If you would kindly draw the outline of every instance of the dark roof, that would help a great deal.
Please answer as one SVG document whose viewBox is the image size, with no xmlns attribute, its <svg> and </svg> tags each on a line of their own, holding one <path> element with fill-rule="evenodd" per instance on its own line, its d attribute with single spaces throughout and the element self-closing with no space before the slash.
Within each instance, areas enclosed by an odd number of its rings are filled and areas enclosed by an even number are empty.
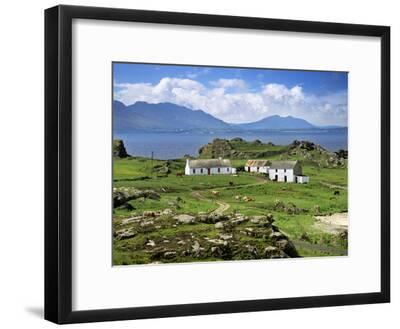
<svg viewBox="0 0 400 329">
<path fill-rule="evenodd" d="M 245 166 L 250 167 L 263 167 L 268 166 L 272 163 L 268 160 L 247 160 Z"/>
<path fill-rule="evenodd" d="M 270 167 L 272 169 L 293 169 L 298 163 L 298 161 L 292 161 L 286 160 L 288 161 L 272 161 Z"/>
<path fill-rule="evenodd" d="M 201 159 L 197 160 L 188 160 L 190 168 L 208 168 L 227 167 L 231 167 L 231 161 L 228 159 Z"/>
</svg>

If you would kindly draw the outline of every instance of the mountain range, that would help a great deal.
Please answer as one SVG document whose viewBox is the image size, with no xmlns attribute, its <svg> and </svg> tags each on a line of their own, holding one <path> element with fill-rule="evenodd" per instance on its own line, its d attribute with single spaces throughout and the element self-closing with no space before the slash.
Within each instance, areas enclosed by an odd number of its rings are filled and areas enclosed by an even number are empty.
<svg viewBox="0 0 400 329">
<path fill-rule="evenodd" d="M 336 126 L 322 127 L 316 126 L 303 119 L 297 118 L 291 116 L 283 117 L 276 115 L 267 117 L 255 122 L 242 124 L 229 124 L 201 110 L 192 110 L 183 106 L 170 103 L 161 103 L 155 104 L 139 101 L 131 105 L 127 106 L 118 101 L 113 101 L 113 124 L 114 132 L 121 133 L 128 133 L 134 131 L 185 131 L 192 130 L 213 131 L 218 130 L 229 131 L 270 130 L 293 129 L 315 129 L 322 128 L 329 129 L 342 127 Z"/>
</svg>

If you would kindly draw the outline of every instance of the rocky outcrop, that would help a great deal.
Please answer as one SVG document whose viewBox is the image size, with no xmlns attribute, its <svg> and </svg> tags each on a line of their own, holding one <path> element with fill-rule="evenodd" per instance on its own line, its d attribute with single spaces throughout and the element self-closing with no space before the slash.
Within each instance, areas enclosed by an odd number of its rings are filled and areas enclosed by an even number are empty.
<svg viewBox="0 0 400 329">
<path fill-rule="evenodd" d="M 199 157 L 204 156 L 212 158 L 225 157 L 231 157 L 232 152 L 233 148 L 228 140 L 224 139 L 221 139 L 217 138 L 212 141 L 212 143 L 209 143 L 199 149 Z"/>
<path fill-rule="evenodd" d="M 326 167 L 330 168 L 341 167 L 347 167 L 347 151 L 341 150 L 337 152 L 331 152 L 325 149 L 321 146 L 312 142 L 306 141 L 301 141 L 295 140 L 289 145 L 289 149 L 286 154 L 284 154 L 280 157 L 283 159 L 290 159 L 294 157 L 298 158 L 300 157 L 306 162 L 310 163 L 319 167 Z"/>
<path fill-rule="evenodd" d="M 235 159 L 240 159 L 259 158 L 268 157 L 281 154 L 286 151 L 287 147 L 282 147 L 281 149 L 277 149 L 271 148 L 275 145 L 272 143 L 268 143 L 264 144 L 259 140 L 250 141 L 246 141 L 241 138 L 237 137 L 230 140 L 216 138 L 212 142 L 205 145 L 199 149 L 199 158 L 217 158 L 219 157 Z M 265 146 L 265 149 L 260 150 L 261 146 Z M 252 150 L 256 147 L 256 151 Z"/>
<path fill-rule="evenodd" d="M 116 208 L 126 204 L 128 201 L 140 198 L 146 198 L 150 199 L 159 200 L 160 199 L 160 195 L 156 192 L 152 190 L 139 190 L 135 188 L 123 187 L 119 188 L 114 188 L 113 191 L 113 207 Z"/>
<path fill-rule="evenodd" d="M 118 140 L 113 140 L 113 157 L 124 158 L 128 157 L 129 155 L 126 150 L 124 144 L 122 140 L 116 139 Z"/>
<path fill-rule="evenodd" d="M 289 160 L 293 159 L 303 161 L 315 166 L 332 168 L 339 167 L 346 167 L 348 153 L 344 150 L 340 150 L 336 152 L 331 152 L 319 145 L 309 141 L 303 141 L 295 140 L 290 144 L 286 146 L 277 146 L 270 142 L 263 144 L 260 140 L 246 141 L 241 138 L 237 137 L 230 140 L 224 139 L 216 139 L 200 148 L 199 153 L 199 158 L 216 158 L 221 157 L 235 159 L 267 159 L 273 156 L 278 156 L 282 160 Z M 237 171 L 243 171 L 243 166 Z"/>
<path fill-rule="evenodd" d="M 139 243 L 128 242 L 130 252 L 141 254 L 145 252 L 148 258 L 146 262 L 156 262 L 160 263 L 217 260 L 233 260 L 299 257 L 297 250 L 289 238 L 274 225 L 274 217 L 270 214 L 263 216 L 245 216 L 241 214 L 234 214 L 230 215 L 213 213 L 196 215 L 183 214 L 175 215 L 168 211 L 158 211 L 150 216 L 146 214 L 134 217 L 129 220 L 122 220 L 114 224 L 114 239 L 124 244 L 124 240 L 131 239 Z M 166 236 L 164 232 L 173 232 Z M 120 248 L 118 243 L 115 248 Z"/>
<path fill-rule="evenodd" d="M 335 152 L 335 154 L 340 158 L 347 159 L 348 157 L 348 151 L 346 150 L 341 149 Z"/>
</svg>

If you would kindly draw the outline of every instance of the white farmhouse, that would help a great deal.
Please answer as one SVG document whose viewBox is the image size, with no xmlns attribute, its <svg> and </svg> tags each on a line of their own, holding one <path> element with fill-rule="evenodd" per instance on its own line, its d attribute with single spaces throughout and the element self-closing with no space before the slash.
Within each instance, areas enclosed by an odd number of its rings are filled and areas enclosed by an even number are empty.
<svg viewBox="0 0 400 329">
<path fill-rule="evenodd" d="M 280 161 L 258 160 L 248 160 L 246 163 L 244 168 L 246 172 L 263 173 L 268 175 L 269 179 L 280 182 L 309 183 L 309 177 L 302 174 L 302 169 L 301 164 L 297 161 Z"/>
<path fill-rule="evenodd" d="M 220 158 L 218 159 L 205 159 L 193 160 L 187 159 L 185 169 L 185 175 L 204 175 L 225 174 L 236 174 L 236 168 L 233 168 L 229 159 L 224 159 Z"/>
<path fill-rule="evenodd" d="M 266 174 L 268 173 L 268 169 L 271 164 L 271 162 L 267 160 L 248 160 L 245 165 L 245 171 L 248 172 L 264 173 Z"/>
<path fill-rule="evenodd" d="M 309 183 L 309 177 L 302 174 L 302 169 L 301 164 L 297 161 L 272 161 L 268 169 L 268 175 L 270 179 L 275 181 L 282 182 Z"/>
</svg>

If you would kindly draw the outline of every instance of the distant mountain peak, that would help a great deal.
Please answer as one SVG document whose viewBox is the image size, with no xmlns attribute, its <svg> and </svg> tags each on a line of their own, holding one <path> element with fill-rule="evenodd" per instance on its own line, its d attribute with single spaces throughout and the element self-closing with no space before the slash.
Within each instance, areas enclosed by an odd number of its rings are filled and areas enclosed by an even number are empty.
<svg viewBox="0 0 400 329">
<path fill-rule="evenodd" d="M 145 101 L 138 101 L 130 105 L 126 105 L 122 102 L 114 100 L 113 105 L 113 109 L 114 127 L 115 131 L 124 133 L 137 130 L 144 131 L 177 131 L 200 130 L 204 131 L 225 130 L 279 130 L 286 129 L 341 128 L 338 126 L 329 126 L 321 127 L 314 125 L 303 119 L 294 117 L 290 115 L 282 116 L 275 114 L 264 118 L 255 122 L 239 124 L 230 124 L 223 121 L 200 109 L 193 110 L 187 107 L 169 102 L 157 103 L 149 103 Z"/>
<path fill-rule="evenodd" d="M 192 130 L 229 129 L 230 125 L 201 110 L 195 111 L 183 106 L 167 102 L 154 104 L 142 101 L 138 101 L 131 105 L 126 106 L 121 103 L 114 103 L 113 110 L 114 131 L 124 133 L 137 130 L 144 131 L 173 131 Z M 125 111 L 120 111 L 122 107 Z"/>
<path fill-rule="evenodd" d="M 294 117 L 290 115 L 286 116 L 281 116 L 276 114 L 264 118 L 255 122 L 244 124 L 239 124 L 238 126 L 244 129 L 269 129 L 273 130 L 280 129 L 309 129 L 317 127 L 303 119 Z"/>
</svg>

